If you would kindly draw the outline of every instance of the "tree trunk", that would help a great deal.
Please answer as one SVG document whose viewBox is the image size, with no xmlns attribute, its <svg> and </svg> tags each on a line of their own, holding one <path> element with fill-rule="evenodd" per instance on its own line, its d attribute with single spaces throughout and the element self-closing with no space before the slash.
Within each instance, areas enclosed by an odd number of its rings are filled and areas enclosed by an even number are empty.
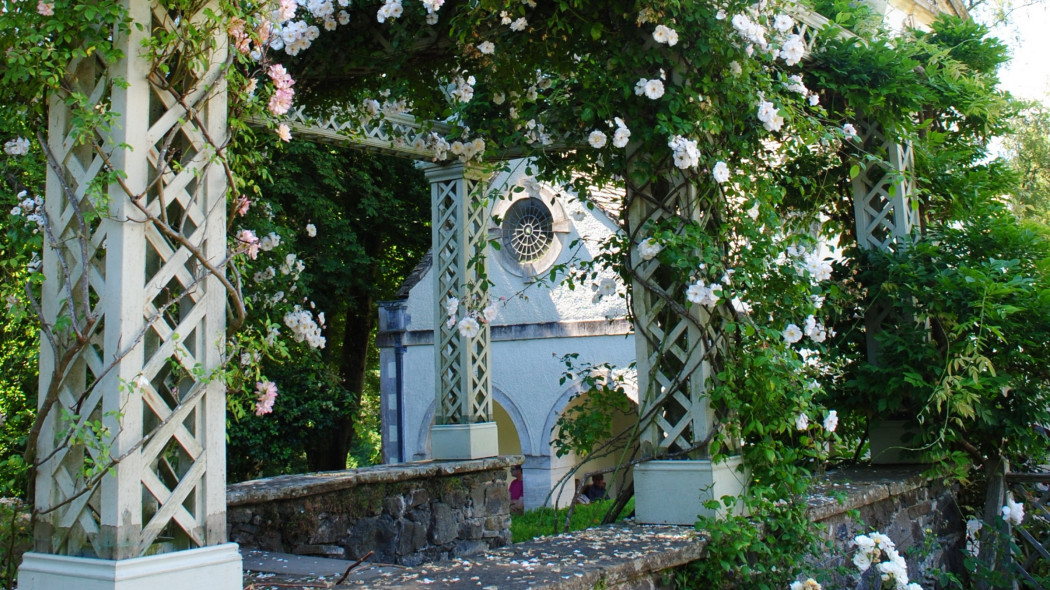
<svg viewBox="0 0 1050 590">
<path fill-rule="evenodd" d="M 336 360 L 343 386 L 352 394 L 351 412 L 338 417 L 330 431 L 319 433 L 307 450 L 307 462 L 311 471 L 346 470 L 347 458 L 354 442 L 355 417 L 360 406 L 365 385 L 369 348 L 376 320 L 377 312 L 371 289 L 379 275 L 380 260 L 377 255 L 385 245 L 381 240 L 369 240 L 365 245 L 366 252 L 372 263 L 369 269 L 369 277 L 365 277 L 361 287 L 349 290 L 345 295 L 346 310 L 341 337 L 341 343 Z"/>
</svg>

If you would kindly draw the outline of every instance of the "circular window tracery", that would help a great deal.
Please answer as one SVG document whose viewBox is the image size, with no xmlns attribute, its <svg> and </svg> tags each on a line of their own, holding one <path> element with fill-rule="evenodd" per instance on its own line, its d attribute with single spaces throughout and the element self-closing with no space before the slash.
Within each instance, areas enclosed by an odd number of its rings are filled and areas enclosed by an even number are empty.
<svg viewBox="0 0 1050 590">
<path fill-rule="evenodd" d="M 538 199 L 532 197 L 515 201 L 507 211 L 501 226 L 503 244 L 519 263 L 534 263 L 544 258 L 551 248 L 554 241 L 553 216 L 544 203 Z"/>
</svg>

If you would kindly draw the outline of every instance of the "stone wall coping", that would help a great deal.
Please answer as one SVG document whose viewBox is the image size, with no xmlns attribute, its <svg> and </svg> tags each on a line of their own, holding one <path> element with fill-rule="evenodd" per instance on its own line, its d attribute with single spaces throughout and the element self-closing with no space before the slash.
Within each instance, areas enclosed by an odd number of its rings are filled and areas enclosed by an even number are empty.
<svg viewBox="0 0 1050 590">
<path fill-rule="evenodd" d="M 349 470 L 279 476 L 227 485 L 227 507 L 295 499 L 371 484 L 392 483 L 504 469 L 523 463 L 524 457 L 520 455 L 507 455 L 481 459 L 458 461 L 421 461 L 375 466 Z"/>
<path fill-rule="evenodd" d="M 923 465 L 856 467 L 838 470 L 829 474 L 826 480 L 813 486 L 807 499 L 808 511 L 811 520 L 818 522 L 826 520 L 858 508 L 865 506 L 927 486 L 930 482 L 923 474 L 927 467 Z"/>
<path fill-rule="evenodd" d="M 588 590 L 629 585 L 631 581 L 700 559 L 707 542 L 706 533 L 694 531 L 691 527 L 671 525 L 643 525 L 626 522 L 540 538 L 490 551 L 482 555 L 407 568 L 376 564 L 370 564 L 357 568 L 339 588 L 401 589 L 460 590 L 464 588 L 574 590 Z M 302 582 L 303 576 L 282 576 L 276 571 L 277 577 L 259 578 L 260 585 L 276 582 Z M 245 562 L 248 569 L 261 561 L 260 556 L 253 556 Z M 295 556 L 279 555 L 279 559 L 294 560 Z M 256 579 L 250 573 L 245 579 L 246 584 Z"/>
<path fill-rule="evenodd" d="M 533 588 L 556 590 L 583 590 L 597 587 L 632 588 L 635 580 L 701 559 L 709 535 L 687 526 L 635 524 L 632 519 L 620 523 L 549 537 L 543 537 L 494 550 L 483 555 L 408 568 L 385 566 L 377 564 L 360 567 L 338 588 L 365 587 L 375 589 L 457 590 L 463 588 L 498 588 L 502 590 Z M 810 519 L 822 521 L 861 507 L 909 492 L 931 484 L 923 475 L 924 466 L 880 466 L 851 468 L 830 473 L 824 482 L 812 487 L 808 500 Z M 279 575 L 268 580 L 294 581 L 296 577 L 283 577 Z M 248 570 L 263 571 L 252 567 L 246 563 Z M 255 579 L 249 574 L 245 582 Z M 295 558 L 281 555 L 284 560 Z"/>
</svg>

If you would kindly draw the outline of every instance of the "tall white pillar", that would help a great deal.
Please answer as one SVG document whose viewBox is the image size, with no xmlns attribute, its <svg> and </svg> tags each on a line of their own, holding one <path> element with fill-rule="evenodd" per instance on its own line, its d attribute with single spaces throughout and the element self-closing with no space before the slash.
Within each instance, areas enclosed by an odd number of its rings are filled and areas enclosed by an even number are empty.
<svg viewBox="0 0 1050 590">
<path fill-rule="evenodd" d="M 428 168 L 425 172 L 432 186 L 432 210 L 434 298 L 434 342 L 436 369 L 436 422 L 431 431 L 432 456 L 436 459 L 470 459 L 499 455 L 496 423 L 493 417 L 490 362 L 490 331 L 487 323 L 479 322 L 480 331 L 473 337 L 464 337 L 455 324 L 449 325 L 445 305 L 449 297 L 455 297 L 460 303 L 455 320 L 461 320 L 467 311 L 480 312 L 488 303 L 488 293 L 482 282 L 487 280 L 486 238 L 487 208 L 483 204 L 486 183 L 479 170 L 458 163 Z"/>
<path fill-rule="evenodd" d="M 859 137 L 864 153 L 873 154 L 879 157 L 861 161 L 859 174 L 852 180 L 856 228 L 858 243 L 862 248 L 885 249 L 911 235 L 913 229 L 919 225 L 919 212 L 912 207 L 911 198 L 914 193 L 913 162 L 913 150 L 909 143 L 901 144 L 886 135 L 881 125 L 876 122 L 860 120 L 857 125 Z"/>
<path fill-rule="evenodd" d="M 92 54 L 70 64 L 67 83 L 117 118 L 80 145 L 72 133 L 75 116 L 61 96 L 51 97 L 48 146 L 58 166 L 47 173 L 46 210 L 53 240 L 44 241 L 43 319 L 54 328 L 54 343 L 44 340 L 40 357 L 40 398 L 42 405 L 52 390 L 59 394 L 41 433 L 35 501 L 39 516 L 33 552 L 26 554 L 19 573 L 20 589 L 241 589 L 241 561 L 235 544 L 225 543 L 225 408 L 223 380 L 213 372 L 220 367 L 225 333 L 226 290 L 193 254 L 134 205 L 142 205 L 188 242 L 208 263 L 220 266 L 226 255 L 225 175 L 204 135 L 219 143 L 226 134 L 226 96 L 222 68 L 226 53 L 225 34 L 220 30 L 213 51 L 195 71 L 186 56 L 176 52 L 167 59 L 192 69 L 175 93 L 161 87 L 152 62 L 143 56 L 144 39 L 154 30 L 178 28 L 180 19 L 198 20 L 211 3 L 177 19 L 153 1 L 124 0 L 132 25 L 116 39 L 126 58 L 108 65 Z M 117 460 L 100 480 L 91 476 Z"/>
<path fill-rule="evenodd" d="M 857 239 L 860 248 L 885 250 L 896 248 L 904 241 L 914 237 L 920 222 L 918 209 L 913 207 L 912 198 L 914 194 L 913 153 L 911 143 L 897 143 L 877 122 L 860 120 L 857 126 L 863 152 L 878 156 L 858 162 L 861 171 L 852 181 Z M 902 420 L 892 420 L 887 422 L 871 424 L 869 442 L 872 463 L 911 463 L 917 459 L 904 453 L 906 432 Z M 878 361 L 879 343 L 876 337 L 892 308 L 883 302 L 876 301 L 868 309 L 865 316 L 865 336 L 868 362 L 874 364 Z"/>
<path fill-rule="evenodd" d="M 727 301 L 710 310 L 698 305 L 685 306 L 688 284 L 675 273 L 662 269 L 658 257 L 647 260 L 640 255 L 637 247 L 657 224 L 715 223 L 713 214 L 704 214 L 704 201 L 693 181 L 671 172 L 663 181 L 646 185 L 643 195 L 628 187 L 629 217 L 628 231 L 632 244 L 629 261 L 633 283 L 633 305 L 639 391 L 639 411 L 642 423 L 641 453 L 651 460 L 634 467 L 636 515 L 641 523 L 693 524 L 698 514 L 715 515 L 719 512 L 705 509 L 703 503 L 726 495 L 737 496 L 746 488 L 747 476 L 738 459 L 720 463 L 710 461 L 706 444 L 717 425 L 707 392 L 728 348 L 723 323 L 733 313 Z M 660 458 L 676 453 L 676 460 L 667 461 Z"/>
</svg>

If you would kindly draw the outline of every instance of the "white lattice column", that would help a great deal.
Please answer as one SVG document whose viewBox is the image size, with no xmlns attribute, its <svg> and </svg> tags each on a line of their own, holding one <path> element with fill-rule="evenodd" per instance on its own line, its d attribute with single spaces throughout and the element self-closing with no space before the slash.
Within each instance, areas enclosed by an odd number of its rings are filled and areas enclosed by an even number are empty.
<svg viewBox="0 0 1050 590">
<path fill-rule="evenodd" d="M 225 175 L 204 135 L 221 142 L 226 133 L 226 100 L 222 69 L 226 54 L 225 35 L 218 36 L 212 53 L 173 90 L 160 77 L 149 79 L 153 63 L 142 56 L 145 37 L 152 31 L 176 29 L 180 19 L 203 19 L 204 4 L 195 15 L 174 14 L 150 2 L 127 0 L 124 4 L 134 24 L 117 38 L 126 58 L 110 65 L 91 55 L 69 65 L 68 86 L 83 92 L 92 103 L 117 115 L 109 129 L 96 129 L 83 144 L 76 141 L 73 116 L 62 97 L 52 97 L 48 147 L 56 161 L 47 178 L 46 208 L 50 233 L 44 253 L 43 311 L 56 336 L 53 346 L 45 340 L 41 353 L 40 404 L 57 395 L 41 436 L 35 503 L 42 515 L 35 531 L 35 552 L 27 553 L 20 569 L 20 589 L 241 589 L 241 561 L 235 544 L 225 543 L 225 386 L 214 372 L 220 367 L 225 331 L 225 292 L 218 278 L 206 272 L 204 263 L 221 266 L 225 256 Z M 166 223 L 152 223 L 143 209 Z"/>
<path fill-rule="evenodd" d="M 858 163 L 861 172 L 852 180 L 857 238 L 859 246 L 866 249 L 893 249 L 913 238 L 919 224 L 919 213 L 911 201 L 914 191 L 913 155 L 911 143 L 897 143 L 877 122 L 861 120 L 857 125 L 862 151 L 869 156 Z M 871 425 L 869 437 L 872 463 L 890 463 L 913 462 L 913 457 L 902 456 L 904 431 L 900 420 Z M 889 305 L 877 301 L 867 309 L 865 317 L 865 337 L 868 362 L 877 364 L 879 353 L 879 343 L 876 336 L 892 309 Z"/>
<path fill-rule="evenodd" d="M 447 321 L 446 300 L 454 296 L 460 303 L 455 320 L 478 314 L 487 304 L 487 292 L 482 283 L 487 277 L 486 243 L 487 209 L 482 203 L 486 184 L 479 171 L 457 163 L 429 168 L 426 172 L 432 188 L 432 210 L 434 298 L 434 340 L 436 371 L 436 419 L 431 431 L 431 450 L 434 459 L 468 459 L 498 455 L 498 437 L 492 410 L 489 327 L 485 322 L 479 322 L 476 336 L 464 336 L 454 322 Z"/>
<path fill-rule="evenodd" d="M 671 173 L 666 181 L 645 187 L 645 195 L 629 187 L 629 230 L 633 245 L 629 260 L 633 282 L 633 304 L 639 387 L 639 411 L 642 422 L 641 449 L 651 460 L 634 467 L 636 512 L 639 522 L 693 524 L 698 514 L 716 514 L 702 506 L 708 500 L 742 493 L 747 475 L 738 471 L 739 459 L 715 464 L 707 458 L 707 443 L 717 425 L 707 392 L 725 354 L 726 346 L 723 318 L 732 313 L 728 307 L 718 306 L 710 311 L 699 305 L 686 306 L 687 284 L 676 271 L 662 267 L 658 257 L 645 260 L 637 247 L 657 226 L 682 228 L 687 224 L 712 222 L 696 185 L 679 175 Z M 676 453 L 679 460 L 660 459 Z"/>
<path fill-rule="evenodd" d="M 857 163 L 862 168 L 852 181 L 857 239 L 860 247 L 870 249 L 891 249 L 910 237 L 919 224 L 918 210 L 912 206 L 911 200 L 914 190 L 912 145 L 898 143 L 886 134 L 879 123 L 861 120 L 857 126 L 863 153 L 869 156 Z M 878 343 L 875 337 L 890 308 L 884 305 L 872 305 L 865 317 L 868 361 L 874 363 L 878 355 Z"/>
<path fill-rule="evenodd" d="M 857 236 L 859 244 L 862 248 L 885 249 L 911 235 L 913 229 L 919 225 L 918 210 L 912 207 L 911 198 L 914 190 L 912 146 L 908 143 L 902 144 L 887 136 L 879 123 L 860 121 L 857 127 L 864 153 L 874 156 L 857 163 L 861 168 L 860 173 L 852 180 Z"/>
</svg>

